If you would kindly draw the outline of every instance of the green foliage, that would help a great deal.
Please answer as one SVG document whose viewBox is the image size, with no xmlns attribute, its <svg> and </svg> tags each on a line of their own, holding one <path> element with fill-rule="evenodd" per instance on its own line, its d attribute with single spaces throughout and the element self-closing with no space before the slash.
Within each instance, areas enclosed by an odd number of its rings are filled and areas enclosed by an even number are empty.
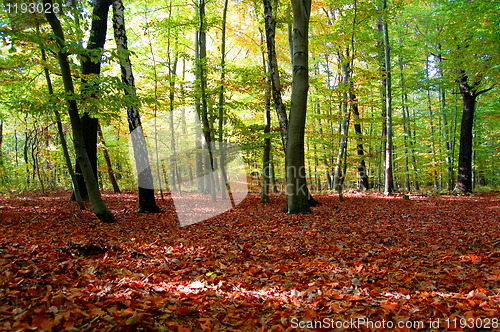
<svg viewBox="0 0 500 332">
<path fill-rule="evenodd" d="M 461 107 L 456 81 L 462 70 L 477 91 L 493 88 L 479 98 L 475 132 L 474 172 L 477 186 L 499 187 L 499 134 L 498 99 L 500 26 L 498 22 L 498 11 L 495 0 L 470 1 L 466 0 L 392 1 L 385 12 L 378 11 L 379 1 L 354 2 L 343 0 L 319 2 L 313 6 L 310 41 L 310 80 L 306 137 L 306 166 L 324 189 L 327 173 L 331 174 L 340 139 L 338 127 L 342 119 L 339 106 L 351 87 L 341 80 L 341 64 L 352 63 L 352 91 L 356 96 L 360 117 L 355 120 L 351 112 L 347 160 L 347 183 L 355 187 L 358 161 L 354 123 L 361 125 L 364 156 L 371 181 L 378 184 L 381 175 L 382 129 L 379 52 L 377 22 L 381 19 L 389 23 L 392 60 L 394 127 L 394 164 L 396 182 L 401 188 L 405 177 L 409 176 L 413 189 L 418 181 L 422 187 L 432 183 L 436 173 L 441 187 L 445 188 L 448 156 L 456 173 Z M 127 107 L 141 107 L 144 120 L 157 116 L 168 116 L 170 108 L 170 93 L 174 92 L 173 109 L 193 106 L 197 93 L 194 83 L 194 43 L 197 26 L 196 2 L 154 1 L 125 1 L 130 52 L 139 95 L 123 97 L 125 87 L 121 82 L 116 46 L 111 40 L 112 30 L 110 25 L 105 50 L 88 51 L 85 46 L 91 19 L 90 2 L 77 2 L 60 13 L 77 89 L 75 96 L 67 96 L 63 91 L 57 60 L 54 55 L 56 44 L 42 15 L 12 17 L 4 10 L 0 12 L 0 118 L 4 123 L 2 151 L 2 178 L 8 185 L 4 188 L 38 189 L 36 163 L 40 166 L 42 179 L 54 186 L 69 186 L 54 125 L 54 109 L 60 113 L 67 133 L 66 98 L 75 98 L 81 110 L 100 118 L 114 167 L 119 169 L 121 185 L 134 187 L 126 144 L 128 128 L 125 113 Z M 261 33 L 263 29 L 262 4 L 257 1 L 230 2 L 227 23 L 224 109 L 225 123 L 223 130 L 226 139 L 242 146 L 246 160 L 253 170 L 261 167 L 266 80 L 262 64 Z M 218 133 L 218 94 L 220 87 L 221 1 L 209 1 L 206 8 L 208 45 L 207 66 L 208 107 L 214 133 Z M 289 107 L 292 71 L 288 43 L 288 26 L 291 21 L 290 3 L 278 2 L 275 9 L 277 20 L 276 39 L 284 103 Z M 273 160 L 279 172 L 284 162 L 276 116 L 273 110 L 271 130 Z M 81 75 L 80 65 L 82 55 L 102 63 L 102 76 Z M 43 68 L 50 71 L 55 94 L 49 96 Z M 36 158 L 23 158 L 23 149 L 34 148 Z M 38 143 L 26 138 L 31 133 L 45 138 Z M 41 60 L 41 46 L 47 52 L 48 61 Z M 102 182 L 108 187 L 106 176 L 101 176 Z M 175 58 L 177 62 L 176 72 L 172 72 Z M 25 180 L 28 168 L 30 183 Z M 179 123 L 175 130 L 183 130 Z"/>
</svg>

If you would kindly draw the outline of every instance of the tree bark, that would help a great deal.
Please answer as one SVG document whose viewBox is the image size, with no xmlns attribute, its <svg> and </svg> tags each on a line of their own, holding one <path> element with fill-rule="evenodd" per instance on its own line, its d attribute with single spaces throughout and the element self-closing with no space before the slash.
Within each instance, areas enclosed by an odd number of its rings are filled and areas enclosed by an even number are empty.
<svg viewBox="0 0 500 332">
<path fill-rule="evenodd" d="M 445 159 L 447 174 L 447 189 L 450 193 L 453 189 L 454 182 L 453 175 L 453 157 L 449 131 L 448 116 L 446 108 L 446 94 L 444 84 L 444 79 L 443 68 L 440 71 L 440 76 L 441 80 L 439 84 L 440 98 L 443 131 L 443 135 L 445 152 Z M 438 48 L 440 52 L 437 56 L 440 66 L 443 60 L 441 53 L 441 46 L 439 43 Z"/>
<path fill-rule="evenodd" d="M 391 194 L 394 190 L 393 173 L 393 151 L 392 153 L 393 145 L 392 139 L 393 134 L 392 129 L 392 94 L 391 71 L 391 65 L 390 48 L 388 26 L 387 19 L 385 16 L 382 23 L 381 22 L 382 28 L 383 46 L 384 54 L 383 87 L 385 90 L 383 95 L 384 99 L 383 106 L 383 114 L 385 117 L 384 127 L 385 131 L 384 162 L 384 194 L 387 195 Z M 387 8 L 387 0 L 382 0 L 382 10 L 384 15 Z"/>
<path fill-rule="evenodd" d="M 86 152 L 77 104 L 74 98 L 74 87 L 67 53 L 65 53 L 66 46 L 63 31 L 59 20 L 55 14 L 50 10 L 45 13 L 46 18 L 50 25 L 56 38 L 57 36 L 58 49 L 57 54 L 65 91 L 68 96 L 68 102 L 69 106 L 68 111 L 72 126 L 74 146 L 78 160 L 81 166 L 86 185 L 87 190 L 89 194 L 89 199 L 94 212 L 101 222 L 113 222 L 117 221 L 104 204 L 101 198 L 95 174 L 93 173 L 89 158 Z M 44 0 L 44 4 L 48 4 L 48 8 L 52 8 L 52 0 Z"/>
<path fill-rule="evenodd" d="M 73 191 L 75 196 L 75 200 L 79 206 L 80 210 L 84 210 L 85 206 L 81 197 L 80 194 L 82 191 L 79 186 L 71 160 L 67 143 L 64 133 L 61 119 L 59 111 L 54 107 L 54 113 L 56 120 L 57 128 L 65 162 L 73 185 Z M 48 93 L 50 97 L 54 94 L 52 82 L 50 75 L 49 69 L 44 65 L 44 73 L 47 85 Z M 41 57 L 44 64 L 45 64 L 47 60 L 45 49 L 44 49 L 42 44 L 40 45 L 41 51 Z"/>
<path fill-rule="evenodd" d="M 108 176 L 111 184 L 113 188 L 113 192 L 115 193 L 119 193 L 121 192 L 115 177 L 111 161 L 106 144 L 104 137 L 100 124 L 98 122 L 98 128 L 97 128 L 99 140 L 101 141 L 102 146 L 101 146 L 103 153 L 107 169 Z"/>
<path fill-rule="evenodd" d="M 271 88 L 274 105 L 278 119 L 282 141 L 283 150 L 286 154 L 288 134 L 288 119 L 285 107 L 282 100 L 280 78 L 275 45 L 276 21 L 273 13 L 273 9 L 271 4 L 271 0 L 263 0 L 264 8 L 264 16 L 266 35 L 266 41 L 268 52 L 268 66 L 271 82 Z"/>
<path fill-rule="evenodd" d="M 100 58 L 105 44 L 107 32 L 107 19 L 112 0 L 93 0 L 93 6 L 92 21 L 89 39 L 87 46 L 88 53 L 94 52 L 99 49 L 98 55 L 94 54 L 90 55 L 86 54 L 82 56 L 82 71 L 83 77 L 82 94 L 85 95 L 89 89 L 91 92 L 95 87 L 87 82 L 86 75 L 99 75 L 101 70 L 101 63 Z M 97 176 L 97 135 L 98 119 L 92 116 L 87 110 L 81 118 L 82 125 L 84 132 L 84 140 L 86 149 L 92 166 L 93 171 Z M 78 187 L 81 191 L 80 195 L 83 200 L 88 200 L 88 195 L 79 163 L 76 162 L 75 170 L 78 183 Z M 95 98 L 95 93 L 90 92 L 87 98 Z"/>
<path fill-rule="evenodd" d="M 434 191 L 439 190 L 439 185 L 437 168 L 435 140 L 434 120 L 434 116 L 432 107 L 431 94 L 430 87 L 428 87 L 426 92 L 427 98 L 427 106 L 429 117 L 429 123 L 430 135 L 431 147 L 432 165 L 433 171 L 432 169 L 433 187 Z M 429 61 L 427 58 L 425 71 L 427 80 L 430 82 Z"/>
<path fill-rule="evenodd" d="M 458 81 L 463 103 L 463 107 L 460 134 L 460 141 L 458 167 L 458 176 L 455 191 L 465 194 L 468 193 L 472 193 L 473 189 L 472 159 L 473 157 L 473 134 L 474 116 L 477 97 L 482 94 L 489 91 L 495 87 L 495 85 L 492 86 L 483 90 L 477 90 L 481 80 L 471 83 L 468 82 L 468 78 L 464 70 L 459 70 L 459 77 Z"/>
<path fill-rule="evenodd" d="M 348 135 L 350 115 L 348 111 L 348 91 L 346 90 L 341 95 L 340 111 L 341 119 L 339 127 L 339 135 L 340 135 L 338 152 L 334 170 L 333 188 L 338 192 L 340 201 L 343 201 L 342 191 L 343 193 L 343 186 L 345 178 L 345 174 L 343 165 L 347 153 Z M 342 84 L 344 89 L 348 89 L 350 88 L 350 74 L 349 49 L 346 50 L 347 55 L 345 58 L 339 53 L 339 58 L 341 62 L 341 66 Z"/>
<path fill-rule="evenodd" d="M 138 203 L 138 212 L 159 212 L 160 210 L 156 204 L 153 179 L 146 142 L 141 126 L 140 112 L 137 106 L 127 106 L 127 116 L 137 170 L 139 198 Z M 132 67 L 128 51 L 128 46 L 124 18 L 124 8 L 122 0 L 113 0 L 113 24 L 115 39 L 117 45 L 120 62 L 122 81 L 126 85 L 125 92 L 126 96 L 136 97 L 136 90 Z"/>
<path fill-rule="evenodd" d="M 287 195 L 287 209 L 288 213 L 310 212 L 309 193 L 306 182 L 304 151 L 304 142 L 305 126 L 307 107 L 307 96 L 309 85 L 308 60 L 308 38 L 309 22 L 311 6 L 311 0 L 292 0 L 293 14 L 293 76 L 290 118 L 287 135 L 288 137 L 286 153 Z"/>
<path fill-rule="evenodd" d="M 477 96 L 475 91 L 469 85 L 467 81 L 467 77 L 464 72 L 461 72 L 461 76 L 459 82 L 459 87 L 462 98 L 463 104 L 462 118 L 461 123 L 459 147 L 458 174 L 455 190 L 463 194 L 472 193 L 473 189 L 472 176 L 473 128 L 476 99 Z"/>
<path fill-rule="evenodd" d="M 263 33 L 259 28 L 261 35 L 261 50 L 263 69 L 265 75 L 265 79 L 264 104 L 264 136 L 263 159 L 263 169 L 262 173 L 263 181 L 260 203 L 271 203 L 269 196 L 270 174 L 270 170 L 271 164 L 270 162 L 271 146 L 270 130 L 271 124 L 271 114 L 270 110 L 271 104 L 271 100 L 270 83 L 271 79 L 266 65 L 266 59 L 264 49 Z"/>
<path fill-rule="evenodd" d="M 226 199 L 229 197 L 232 207 L 236 207 L 234 199 L 228 179 L 226 168 L 226 148 L 224 142 L 225 108 L 225 92 L 226 58 L 226 36 L 227 14 L 229 1 L 225 0 L 224 4 L 222 20 L 221 53 L 221 59 L 220 64 L 221 68 L 220 77 L 219 98 L 218 105 L 219 145 L 221 178 L 222 184 L 220 189 L 221 191 L 221 199 Z"/>
<path fill-rule="evenodd" d="M 206 174 L 209 175 L 204 177 L 207 181 L 204 186 L 205 191 L 211 194 L 212 201 L 216 201 L 216 196 L 214 172 L 214 161 L 212 145 L 213 140 L 212 133 L 212 127 L 208 115 L 207 78 L 207 62 L 206 35 L 205 0 L 199 0 L 198 7 L 198 25 L 196 45 L 197 53 L 196 65 L 197 87 L 199 90 L 199 106 L 197 109 L 197 113 L 201 126 L 204 142 L 202 142 L 202 146 L 204 145 L 208 152 L 208 156 L 205 156 Z"/>
</svg>

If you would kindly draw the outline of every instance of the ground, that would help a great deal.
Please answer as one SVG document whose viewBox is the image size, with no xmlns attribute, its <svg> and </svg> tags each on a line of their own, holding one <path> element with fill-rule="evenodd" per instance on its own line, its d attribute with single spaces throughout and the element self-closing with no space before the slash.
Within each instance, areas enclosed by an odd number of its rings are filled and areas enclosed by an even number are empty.
<svg viewBox="0 0 500 332">
<path fill-rule="evenodd" d="M 394 330 L 398 331 L 479 328 L 498 330 L 500 314 L 500 196 L 495 193 L 471 196 L 408 196 L 385 197 L 376 193 L 347 193 L 342 203 L 333 195 L 314 196 L 323 205 L 312 208 L 311 214 L 291 215 L 282 212 L 286 202 L 285 196 L 272 196 L 272 204 L 260 204 L 258 195 L 250 195 L 236 208 L 214 218 L 185 227 L 179 226 L 169 199 L 157 201 L 164 211 L 159 214 L 137 214 L 135 193 L 104 194 L 105 201 L 119 221 L 113 224 L 102 224 L 88 211 L 80 211 L 67 193 L 54 193 L 48 196 L 0 197 L 0 331 L 7 331 L 238 331 L 331 330 L 333 326 L 346 331 Z"/>
</svg>

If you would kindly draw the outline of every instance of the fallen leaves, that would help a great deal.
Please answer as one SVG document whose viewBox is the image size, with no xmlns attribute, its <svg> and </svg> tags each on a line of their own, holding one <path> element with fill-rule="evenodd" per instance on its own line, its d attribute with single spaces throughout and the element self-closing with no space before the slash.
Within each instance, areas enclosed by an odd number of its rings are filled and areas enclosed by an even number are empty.
<svg viewBox="0 0 500 332">
<path fill-rule="evenodd" d="M 186 331 L 281 331 L 290 330 L 292 319 L 345 321 L 360 318 L 376 321 L 418 321 L 427 323 L 437 319 L 492 319 L 500 316 L 500 254 L 498 250 L 498 211 L 492 208 L 500 203 L 499 196 L 458 197 L 448 196 L 431 199 L 413 196 L 408 199 L 386 199 L 375 194 L 345 196 L 344 203 L 331 196 L 316 197 L 324 205 L 314 208 L 311 214 L 289 216 L 282 212 L 285 197 L 275 196 L 273 204 L 259 204 L 257 196 L 250 196 L 236 208 L 212 219 L 183 228 L 179 227 L 169 201 L 158 201 L 165 212 L 160 214 L 135 214 L 132 200 L 123 198 L 133 193 L 121 195 L 107 195 L 106 200 L 112 211 L 122 211 L 116 224 L 100 224 L 89 211 L 80 211 L 64 196 L 20 198 L 1 204 L 0 215 L 0 330 L 109 331 L 119 330 Z"/>
</svg>

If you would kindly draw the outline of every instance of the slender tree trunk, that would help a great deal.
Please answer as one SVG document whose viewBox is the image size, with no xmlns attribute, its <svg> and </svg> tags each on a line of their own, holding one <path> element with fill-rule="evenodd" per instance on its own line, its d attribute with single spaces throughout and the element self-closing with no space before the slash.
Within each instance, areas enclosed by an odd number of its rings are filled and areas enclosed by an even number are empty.
<svg viewBox="0 0 500 332">
<path fill-rule="evenodd" d="M 54 108 L 54 113 L 56 120 L 57 128 L 65 162 L 73 185 L 73 191 L 75 196 L 75 200 L 79 206 L 80 210 L 84 210 L 85 206 L 83 202 L 81 195 L 80 197 L 81 190 L 75 174 L 66 140 L 63 129 L 61 118 L 57 108 Z M 48 68 L 44 64 L 44 73 L 47 85 L 49 96 L 53 96 L 54 92 L 52 82 Z M 41 55 L 43 63 L 45 64 L 47 60 L 45 49 L 40 44 L 41 51 Z"/>
<path fill-rule="evenodd" d="M 391 72 L 391 65 L 390 48 L 388 27 L 387 18 L 383 19 L 382 26 L 384 57 L 384 73 L 383 77 L 385 92 L 384 96 L 385 98 L 384 108 L 385 118 L 385 132 L 386 138 L 384 152 L 384 194 L 387 195 L 391 194 L 394 190 L 393 173 L 393 147 L 392 138 L 393 134 L 392 123 L 392 95 Z M 382 9 L 384 12 L 387 8 L 387 0 L 382 0 Z"/>
<path fill-rule="evenodd" d="M 181 186 L 180 181 L 177 181 L 178 166 L 177 165 L 177 153 L 175 132 L 174 119 L 174 110 L 175 88 L 175 74 L 177 70 L 178 54 L 179 53 L 175 53 L 174 59 L 172 65 L 169 60 L 170 87 L 169 96 L 169 107 L 170 113 L 169 117 L 170 121 L 171 144 L 171 150 L 172 154 L 170 162 L 170 167 L 172 174 L 171 189 L 177 190 L 180 194 L 181 190 Z"/>
<path fill-rule="evenodd" d="M 271 83 L 271 90 L 280 128 L 283 149 L 286 153 L 288 134 L 288 119 L 285 107 L 282 100 L 280 78 L 275 45 L 276 21 L 273 13 L 273 9 L 271 4 L 271 0 L 263 0 L 264 8 L 264 15 L 266 35 L 266 40 L 268 52 L 268 66 Z"/>
<path fill-rule="evenodd" d="M 450 140 L 449 127 L 447 115 L 446 104 L 446 93 L 444 83 L 444 76 L 442 68 L 440 71 L 440 76 L 441 80 L 439 85 L 440 97 L 441 112 L 443 129 L 443 134 L 445 153 L 445 159 L 447 174 L 446 173 L 447 190 L 451 192 L 453 189 L 454 180 L 453 179 L 453 164 L 452 160 L 453 158 L 452 153 L 452 149 Z M 438 55 L 439 65 L 443 60 L 440 52 Z M 438 48 L 441 53 L 441 46 L 439 43 Z"/>
<path fill-rule="evenodd" d="M 198 37 L 197 42 L 198 57 L 197 62 L 197 80 L 199 85 L 200 101 L 200 108 L 198 114 L 198 116 L 201 122 L 203 138 L 208 154 L 205 164 L 208 165 L 205 188 L 212 197 L 212 201 L 216 201 L 216 196 L 214 172 L 214 166 L 212 128 L 209 118 L 208 112 L 207 79 L 207 62 L 206 35 L 205 0 L 199 0 L 198 7 L 199 24 L 197 34 Z"/>
<path fill-rule="evenodd" d="M 89 195 L 89 199 L 94 212 L 101 222 L 112 222 L 116 221 L 114 217 L 104 204 L 101 198 L 95 174 L 93 173 L 89 158 L 85 148 L 82 129 L 77 104 L 74 98 L 74 87 L 68 58 L 68 54 L 63 51 L 67 48 L 65 43 L 64 34 L 59 20 L 55 14 L 49 10 L 45 15 L 56 37 L 59 48 L 57 52 L 61 73 L 66 94 L 68 95 L 68 102 L 69 106 L 68 111 L 72 126 L 74 146 L 78 160 L 81 166 L 87 189 Z M 51 0 L 44 0 L 44 4 L 48 4 L 47 8 L 53 8 Z"/>
<path fill-rule="evenodd" d="M 152 172 L 149 160 L 149 156 L 145 138 L 142 131 L 140 115 L 138 106 L 127 106 L 127 115 L 136 165 L 138 178 L 138 189 L 139 193 L 138 212 L 159 212 L 160 210 L 156 204 L 154 192 L 154 186 Z M 120 62 L 122 80 L 126 86 L 125 91 L 125 95 L 136 97 L 136 91 L 131 62 L 129 57 L 127 40 L 124 17 L 124 8 L 122 0 L 113 0 L 113 24 L 115 39 L 117 45 Z"/>
<path fill-rule="evenodd" d="M 113 188 L 113 192 L 115 193 L 119 193 L 121 192 L 115 177 L 111 161 L 104 137 L 100 124 L 98 124 L 98 136 L 100 141 L 102 145 L 101 148 L 103 152 L 104 157 L 107 169 L 108 176 L 111 184 Z"/>
<path fill-rule="evenodd" d="M 352 105 L 352 109 L 354 120 L 354 126 L 356 137 L 357 144 L 356 146 L 358 158 L 358 168 L 357 166 L 359 177 L 359 188 L 364 191 L 369 189 L 369 179 L 366 165 L 364 155 L 364 150 L 362 134 L 362 129 L 360 121 L 360 117 L 357 99 L 356 95 L 353 92 L 351 95 Z"/>
<path fill-rule="evenodd" d="M 404 172 L 405 170 L 404 179 L 404 187 L 407 192 L 411 191 L 410 181 L 409 158 L 409 142 L 411 134 L 409 129 L 408 120 L 408 96 L 406 90 L 406 82 L 404 73 L 403 68 L 403 60 L 401 54 L 399 54 L 398 64 L 399 68 L 400 79 L 402 92 L 401 93 L 401 102 L 403 125 L 404 156 L 405 161 L 404 164 Z M 400 44 L 402 41 L 400 38 Z"/>
<path fill-rule="evenodd" d="M 144 32 L 147 37 L 153 72 L 154 86 L 154 100 L 158 102 L 158 89 L 159 83 L 156 58 L 150 32 L 149 31 L 150 24 L 148 16 L 149 14 L 149 8 L 145 7 L 144 20 L 145 30 Z M 158 144 L 159 140 L 157 126 L 157 119 L 158 103 L 153 103 L 154 125 L 154 143 L 155 163 L 154 167 L 157 179 L 161 179 L 161 174 L 168 188 L 168 177 L 165 176 L 165 170 L 163 161 L 160 161 L 159 150 L 159 146 Z M 170 49 L 170 42 L 171 38 L 170 33 L 170 26 L 167 29 L 167 51 L 169 71 L 171 66 L 170 57 L 171 52 Z M 163 182 L 158 180 L 158 189 L 162 200 L 164 199 Z M 172 0 L 170 0 L 169 5 L 168 18 L 166 19 L 170 20 L 172 15 L 171 11 L 172 9 Z M 172 112 L 169 116 L 173 117 Z M 172 99 L 170 99 L 170 103 L 172 103 Z"/>
<path fill-rule="evenodd" d="M 347 153 L 348 135 L 350 113 L 348 111 L 348 91 L 346 90 L 342 93 L 342 100 L 340 104 L 341 121 L 339 127 L 339 135 L 340 135 L 338 152 L 334 170 L 334 180 L 333 187 L 338 192 L 340 201 L 344 200 L 342 194 L 345 175 L 343 171 L 343 162 Z M 342 84 L 344 89 L 349 89 L 350 81 L 349 54 L 349 50 L 347 48 L 347 55 L 345 58 L 339 54 L 339 59 L 341 60 Z"/>
<path fill-rule="evenodd" d="M 195 75 L 196 77 L 194 87 L 195 85 L 194 101 L 196 114 L 194 120 L 196 124 L 195 130 L 196 158 L 196 168 L 197 190 L 201 193 L 205 192 L 204 174 L 203 155 L 202 148 L 203 150 L 202 142 L 203 138 L 202 125 L 201 120 L 199 114 L 201 114 L 201 85 L 201 78 L 200 76 L 201 72 L 200 68 L 201 62 L 200 58 L 199 35 L 198 31 L 195 36 Z"/>
<path fill-rule="evenodd" d="M 263 160 L 263 169 L 262 174 L 263 178 L 263 182 L 261 194 L 261 203 L 269 203 L 270 201 L 269 194 L 270 174 L 270 170 L 271 162 L 270 164 L 271 142 L 270 133 L 271 117 L 271 113 L 270 109 L 271 105 L 270 80 L 270 76 L 266 64 L 266 59 L 264 49 L 264 38 L 263 33 L 264 32 L 260 31 L 261 37 L 261 49 L 263 68 L 264 73 L 266 78 L 266 82 L 264 94 L 264 137 Z"/>
<path fill-rule="evenodd" d="M 410 128 L 410 123 L 408 123 L 408 132 L 410 140 L 410 145 L 411 159 L 412 161 L 411 166 L 414 179 L 414 183 L 415 191 L 419 192 L 420 190 L 419 171 L 417 161 L 415 148 L 417 140 L 416 131 L 416 125 L 417 124 L 413 123 L 413 132 Z M 412 119 L 416 119 L 415 109 L 413 109 L 412 112 Z M 408 108 L 406 108 L 407 114 L 406 118 L 409 119 L 410 117 Z"/>
<path fill-rule="evenodd" d="M 432 172 L 433 178 L 433 188 L 435 191 L 439 190 L 438 174 L 437 170 L 436 151 L 435 142 L 434 117 L 432 106 L 431 95 L 430 87 L 428 87 L 426 92 L 427 96 L 427 106 L 429 117 L 429 127 L 430 131 L 431 151 L 432 165 L 433 169 Z M 430 79 L 429 66 L 429 62 L 427 58 L 426 65 L 426 70 L 425 70 L 428 82 Z"/>
<path fill-rule="evenodd" d="M 309 86 L 308 59 L 308 38 L 309 22 L 311 6 L 311 0 L 292 0 L 293 14 L 293 76 L 291 106 L 288 133 L 286 155 L 287 193 L 287 209 L 288 213 L 310 212 L 309 193 L 306 182 L 304 151 L 304 142 L 305 126 L 307 107 L 307 94 Z"/>
<path fill-rule="evenodd" d="M 221 199 L 228 199 L 228 194 L 233 208 L 236 206 L 234 200 L 233 195 L 228 180 L 226 169 L 226 148 L 224 143 L 224 139 L 225 111 L 224 113 L 225 105 L 225 78 L 226 70 L 225 66 L 226 52 L 226 29 L 228 5 L 228 0 L 224 0 L 224 4 L 222 21 L 221 52 L 221 63 L 220 81 L 219 94 L 218 109 L 219 143 L 220 163 L 221 179 L 222 183 L 221 188 Z"/>
</svg>

